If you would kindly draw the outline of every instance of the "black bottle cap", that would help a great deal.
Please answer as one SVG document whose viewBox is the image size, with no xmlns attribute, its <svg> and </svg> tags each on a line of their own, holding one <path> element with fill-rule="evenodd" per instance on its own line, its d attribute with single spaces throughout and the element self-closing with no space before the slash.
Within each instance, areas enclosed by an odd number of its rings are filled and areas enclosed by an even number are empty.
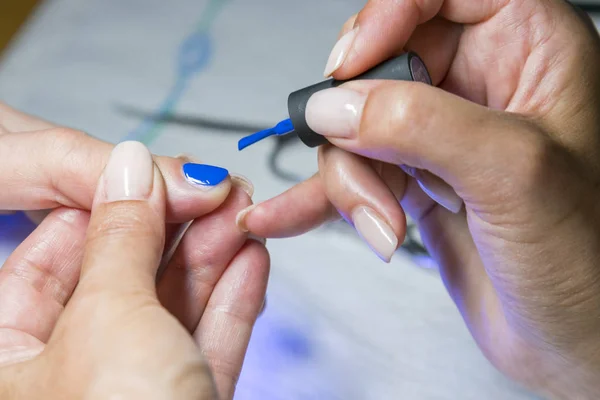
<svg viewBox="0 0 600 400">
<path fill-rule="evenodd" d="M 416 81 L 431 84 L 431 79 L 426 67 L 421 59 L 414 52 L 409 52 L 400 56 L 393 58 L 382 63 L 362 74 L 349 80 L 340 80 L 330 79 L 301 89 L 290 94 L 288 98 L 288 109 L 289 115 L 294 127 L 294 131 L 305 145 L 312 148 L 328 143 L 325 137 L 311 130 L 306 122 L 305 115 L 306 106 L 309 99 L 313 94 L 321 90 L 336 87 L 344 83 L 349 81 L 369 79 L 374 80 L 393 80 Z"/>
</svg>

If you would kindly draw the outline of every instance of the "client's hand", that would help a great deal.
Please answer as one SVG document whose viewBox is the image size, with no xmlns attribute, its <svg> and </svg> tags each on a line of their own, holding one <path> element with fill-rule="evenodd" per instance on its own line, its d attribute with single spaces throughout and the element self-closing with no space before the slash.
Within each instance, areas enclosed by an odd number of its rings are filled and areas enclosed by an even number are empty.
<svg viewBox="0 0 600 400">
<path fill-rule="evenodd" d="M 236 213 L 251 203 L 247 193 L 252 188 L 241 182 L 233 186 L 229 178 L 212 171 L 213 185 L 194 187 L 184 176 L 181 159 L 156 157 L 154 167 L 150 155 L 140 144 L 120 145 L 100 182 L 91 222 L 89 213 L 98 179 L 113 147 L 74 131 L 60 129 L 1 106 L 0 115 L 4 128 L 0 141 L 0 209 L 54 209 L 7 261 L 0 271 L 0 392 L 4 398 L 48 398 L 50 392 L 57 398 L 108 397 L 110 393 L 137 398 L 211 398 L 215 386 L 221 399 L 232 396 L 253 325 L 263 303 L 269 265 L 268 256 L 263 245 L 237 230 L 234 223 Z M 161 259 L 165 261 L 164 246 L 176 234 L 178 223 L 195 219 L 156 283 L 155 274 Z M 187 175 L 193 180 L 198 168 L 189 167 Z"/>
</svg>

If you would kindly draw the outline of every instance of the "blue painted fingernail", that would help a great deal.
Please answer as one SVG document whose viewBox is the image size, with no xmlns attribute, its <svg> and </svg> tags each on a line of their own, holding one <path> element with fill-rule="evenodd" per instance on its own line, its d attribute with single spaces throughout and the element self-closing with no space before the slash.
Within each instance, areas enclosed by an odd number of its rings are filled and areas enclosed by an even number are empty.
<svg viewBox="0 0 600 400">
<path fill-rule="evenodd" d="M 216 186 L 225 180 L 229 174 L 228 170 L 220 167 L 205 164 L 187 163 L 182 166 L 184 176 L 188 182 L 195 186 L 208 189 Z"/>
</svg>

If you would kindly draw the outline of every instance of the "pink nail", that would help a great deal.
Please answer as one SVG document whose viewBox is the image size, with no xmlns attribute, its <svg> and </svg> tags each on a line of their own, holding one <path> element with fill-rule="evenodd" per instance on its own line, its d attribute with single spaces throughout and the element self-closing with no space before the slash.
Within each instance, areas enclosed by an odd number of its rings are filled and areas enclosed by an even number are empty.
<svg viewBox="0 0 600 400">
<path fill-rule="evenodd" d="M 456 193 L 452 187 L 440 178 L 427 171 L 422 170 L 418 170 L 412 167 L 405 165 L 400 165 L 401 169 L 416 180 L 421 189 L 434 201 L 453 213 L 458 213 L 462 209 L 463 201 Z"/>
<path fill-rule="evenodd" d="M 357 136 L 362 113 L 366 99 L 365 95 L 354 91 L 342 88 L 332 88 L 320 91 L 312 95 L 307 103 L 305 116 L 308 126 L 315 132 L 328 137 L 337 138 L 352 138 Z"/>
<path fill-rule="evenodd" d="M 358 207 L 352 214 L 352 220 L 358 233 L 378 256 L 385 262 L 389 262 L 398 246 L 398 239 L 393 230 L 375 211 L 368 207 Z"/>
<path fill-rule="evenodd" d="M 342 36 L 334 46 L 329 56 L 324 72 L 324 76 L 327 77 L 331 76 L 344 62 L 350 50 L 356 36 L 358 30 L 358 26 Z"/>
<path fill-rule="evenodd" d="M 443 207 L 455 214 L 461 210 L 463 205 L 463 200 L 459 197 L 451 186 L 440 178 L 427 171 L 422 170 L 418 170 L 415 177 L 420 187 L 431 199 L 435 201 Z"/>
<path fill-rule="evenodd" d="M 153 160 L 149 151 L 142 143 L 133 141 L 119 143 L 113 150 L 110 157 L 103 174 L 106 202 L 112 202 L 126 200 L 144 200 L 148 198 L 151 192 L 153 184 Z"/>
</svg>

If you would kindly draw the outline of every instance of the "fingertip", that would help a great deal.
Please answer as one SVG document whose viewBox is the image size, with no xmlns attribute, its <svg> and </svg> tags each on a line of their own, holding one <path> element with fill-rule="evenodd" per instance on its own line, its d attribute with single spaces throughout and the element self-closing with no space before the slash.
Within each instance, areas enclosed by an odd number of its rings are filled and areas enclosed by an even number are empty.
<svg viewBox="0 0 600 400">
<path fill-rule="evenodd" d="M 401 53 L 414 30 L 417 25 L 435 14 L 435 2 L 429 2 L 421 8 L 417 2 L 399 2 L 395 0 L 382 0 L 380 1 L 369 1 L 355 17 L 352 22 L 352 27 L 359 30 L 352 42 L 352 46 L 348 50 L 343 62 L 333 73 L 334 78 L 338 80 L 345 80 L 350 79 L 364 72 L 382 62 Z"/>
<path fill-rule="evenodd" d="M 250 230 L 248 226 L 248 222 L 247 220 L 251 212 L 256 209 L 257 205 L 252 205 L 240 211 L 236 216 L 236 226 L 243 232 L 249 232 Z"/>
<path fill-rule="evenodd" d="M 168 157 L 157 157 L 156 162 L 163 176 L 167 189 L 167 221 L 175 223 L 182 223 L 203 216 L 215 210 L 223 204 L 229 195 L 234 185 L 234 181 L 225 168 L 201 164 L 188 156 L 181 155 L 176 158 Z M 194 163 L 194 167 L 188 165 Z"/>
<path fill-rule="evenodd" d="M 240 174 L 235 173 L 236 174 L 230 174 L 231 183 L 239 187 L 246 192 L 249 197 L 252 198 L 254 193 L 254 186 L 252 182 L 246 177 Z"/>
<path fill-rule="evenodd" d="M 331 76 L 340 68 L 343 66 L 353 48 L 353 44 L 358 32 L 358 27 L 355 27 L 343 35 L 335 44 L 328 58 L 324 72 L 324 76 L 327 78 Z"/>
<path fill-rule="evenodd" d="M 238 227 L 244 231 L 266 238 L 283 238 L 296 236 L 307 232 L 327 222 L 340 217 L 329 201 L 321 185 L 319 175 L 315 176 L 293 187 L 287 191 L 275 197 L 241 211 L 238 215 L 237 222 Z"/>
</svg>

